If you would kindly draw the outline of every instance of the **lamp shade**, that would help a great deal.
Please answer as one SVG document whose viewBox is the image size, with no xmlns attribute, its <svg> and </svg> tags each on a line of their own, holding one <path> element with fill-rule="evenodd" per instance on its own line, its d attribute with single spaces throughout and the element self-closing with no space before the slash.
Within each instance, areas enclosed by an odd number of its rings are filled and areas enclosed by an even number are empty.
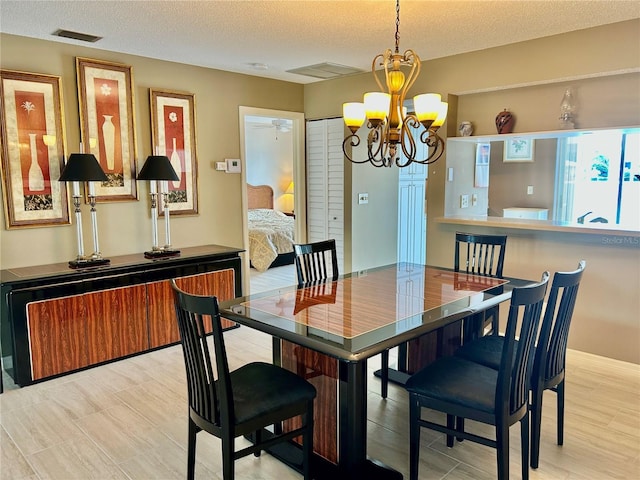
<svg viewBox="0 0 640 480">
<path fill-rule="evenodd" d="M 413 98 L 416 116 L 420 122 L 427 122 L 431 123 L 437 119 L 441 103 L 441 95 L 437 94 L 423 94 L 417 95 Z"/>
<path fill-rule="evenodd" d="M 178 181 L 179 177 L 172 166 L 168 157 L 161 155 L 149 155 L 147 158 L 142 168 L 137 177 L 137 180 L 169 180 Z"/>
<path fill-rule="evenodd" d="M 432 124 L 432 128 L 439 128 L 444 122 L 447 116 L 448 110 L 448 102 L 440 102 L 440 104 L 438 108 L 438 114 L 436 118 Z"/>
<path fill-rule="evenodd" d="M 285 194 L 294 194 L 294 183 L 295 182 L 291 181 L 287 188 L 285 192 Z"/>
<path fill-rule="evenodd" d="M 343 115 L 344 121 L 347 127 L 351 128 L 352 126 L 356 130 L 360 128 L 365 121 L 366 117 L 365 107 L 363 103 L 357 102 L 349 102 L 343 104 Z"/>
<path fill-rule="evenodd" d="M 369 92 L 364 94 L 364 104 L 367 118 L 371 121 L 380 123 L 385 120 L 389 112 L 391 101 L 391 94 L 380 92 Z"/>
<path fill-rule="evenodd" d="M 93 181 L 108 181 L 108 178 L 100 166 L 96 158 L 93 154 L 81 153 L 75 153 L 70 155 L 59 180 L 65 182 L 69 182 L 78 181 L 82 182 Z"/>
</svg>

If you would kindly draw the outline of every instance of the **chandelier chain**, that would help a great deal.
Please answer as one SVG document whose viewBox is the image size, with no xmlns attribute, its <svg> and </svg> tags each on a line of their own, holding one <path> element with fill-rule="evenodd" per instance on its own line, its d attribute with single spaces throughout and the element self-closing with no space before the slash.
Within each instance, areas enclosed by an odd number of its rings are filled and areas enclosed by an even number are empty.
<svg viewBox="0 0 640 480">
<path fill-rule="evenodd" d="M 396 22 L 395 43 L 395 53 L 399 53 L 399 29 L 400 17 L 399 19 L 400 11 L 400 5 L 399 0 L 397 0 L 396 9 Z"/>
</svg>

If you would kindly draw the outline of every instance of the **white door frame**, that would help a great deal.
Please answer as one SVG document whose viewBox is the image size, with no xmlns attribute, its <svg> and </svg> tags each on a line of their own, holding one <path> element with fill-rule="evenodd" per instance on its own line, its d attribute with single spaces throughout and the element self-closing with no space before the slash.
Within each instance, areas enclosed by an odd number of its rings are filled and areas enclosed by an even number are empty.
<svg viewBox="0 0 640 480">
<path fill-rule="evenodd" d="M 294 201 L 295 221 L 295 236 L 296 242 L 302 243 L 306 242 L 306 183 L 305 160 L 305 128 L 304 113 L 240 106 L 239 114 L 240 149 L 242 196 L 243 231 L 243 247 L 245 251 L 243 269 L 243 291 L 245 295 L 249 293 L 250 279 L 249 244 L 246 182 L 246 152 L 245 143 L 249 133 L 245 131 L 245 120 L 247 116 L 255 116 L 286 119 L 292 121 L 293 125 L 292 131 L 293 151 L 293 179 L 295 187 Z"/>
</svg>

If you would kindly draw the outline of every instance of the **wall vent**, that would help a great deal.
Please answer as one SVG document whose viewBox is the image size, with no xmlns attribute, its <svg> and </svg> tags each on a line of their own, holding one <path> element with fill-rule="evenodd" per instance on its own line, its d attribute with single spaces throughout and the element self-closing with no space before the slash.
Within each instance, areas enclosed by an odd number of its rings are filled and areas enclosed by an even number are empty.
<svg viewBox="0 0 640 480">
<path fill-rule="evenodd" d="M 311 65 L 289 70 L 286 72 L 323 79 L 329 79 L 363 72 L 363 70 L 356 68 L 332 63 L 327 62 L 319 64 Z"/>
<path fill-rule="evenodd" d="M 59 29 L 52 34 L 56 36 L 92 43 L 94 43 L 103 38 L 98 36 L 71 31 L 67 30 Z"/>
</svg>

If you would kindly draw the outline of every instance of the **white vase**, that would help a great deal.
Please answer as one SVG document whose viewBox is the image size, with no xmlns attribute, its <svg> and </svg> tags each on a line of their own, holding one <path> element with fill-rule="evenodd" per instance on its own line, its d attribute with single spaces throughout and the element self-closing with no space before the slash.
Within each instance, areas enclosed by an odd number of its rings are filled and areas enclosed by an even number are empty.
<svg viewBox="0 0 640 480">
<path fill-rule="evenodd" d="M 115 127 L 112 121 L 112 115 L 103 115 L 104 121 L 102 128 L 103 138 L 105 150 L 106 164 L 108 170 L 113 171 L 115 167 Z"/>
<path fill-rule="evenodd" d="M 471 136 L 473 132 L 473 126 L 471 122 L 469 121 L 462 121 L 460 125 L 458 130 L 460 134 L 460 136 Z"/>
<path fill-rule="evenodd" d="M 177 152 L 176 142 L 176 138 L 172 138 L 172 142 L 173 150 L 171 154 L 170 162 L 176 173 L 178 177 L 178 181 L 172 181 L 172 184 L 175 189 L 178 189 L 180 187 L 182 174 L 182 168 L 180 158 Z"/>
<path fill-rule="evenodd" d="M 37 134 L 33 133 L 29 134 L 30 145 L 31 162 L 28 175 L 28 186 L 30 191 L 40 191 L 44 190 L 44 178 L 42 170 L 38 162 L 38 155 L 36 141 Z"/>
</svg>

